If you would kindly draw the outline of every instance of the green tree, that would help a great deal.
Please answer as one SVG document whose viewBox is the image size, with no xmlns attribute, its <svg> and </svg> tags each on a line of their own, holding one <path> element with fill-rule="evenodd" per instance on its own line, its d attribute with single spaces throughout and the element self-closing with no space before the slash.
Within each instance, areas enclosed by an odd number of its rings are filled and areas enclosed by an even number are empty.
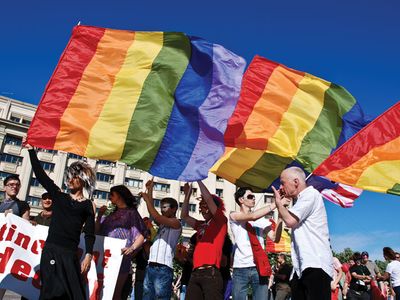
<svg viewBox="0 0 400 300">
<path fill-rule="evenodd" d="M 350 248 L 346 248 L 341 252 L 334 252 L 333 250 L 333 256 L 337 257 L 341 263 L 348 262 L 352 257 L 354 253 L 354 251 Z"/>
</svg>

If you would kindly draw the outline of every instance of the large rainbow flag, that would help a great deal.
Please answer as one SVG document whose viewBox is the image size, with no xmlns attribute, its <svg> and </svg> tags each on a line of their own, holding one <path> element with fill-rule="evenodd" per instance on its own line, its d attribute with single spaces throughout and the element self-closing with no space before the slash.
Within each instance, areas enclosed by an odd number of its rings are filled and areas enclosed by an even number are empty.
<svg viewBox="0 0 400 300">
<path fill-rule="evenodd" d="M 238 99 L 241 81 L 245 66 L 244 59 L 216 44 L 180 33 L 166 32 L 137 32 L 107 29 L 87 26 L 76 26 L 73 31 L 72 36 L 44 93 L 28 133 L 27 142 L 38 147 L 61 150 L 92 158 L 111 160 L 120 160 L 159 177 L 191 181 L 206 178 L 209 169 L 224 152 L 224 132 Z"/>
<path fill-rule="evenodd" d="M 290 166 L 300 166 L 307 172 L 311 172 L 339 146 L 366 125 L 369 121 L 364 115 L 360 107 L 352 95 L 342 87 L 304 72 L 297 71 L 256 55 L 243 76 L 242 87 L 238 103 L 229 121 L 225 136 L 226 149 L 222 158 L 213 167 L 211 171 L 239 186 L 249 186 L 258 191 L 267 189 L 273 184 L 277 185 L 280 172 Z"/>
<path fill-rule="evenodd" d="M 400 195 L 400 101 L 387 111 L 373 121 L 339 148 L 336 152 L 324 161 L 319 167 L 314 170 L 314 174 L 325 176 L 332 180 L 371 191 Z"/>
</svg>

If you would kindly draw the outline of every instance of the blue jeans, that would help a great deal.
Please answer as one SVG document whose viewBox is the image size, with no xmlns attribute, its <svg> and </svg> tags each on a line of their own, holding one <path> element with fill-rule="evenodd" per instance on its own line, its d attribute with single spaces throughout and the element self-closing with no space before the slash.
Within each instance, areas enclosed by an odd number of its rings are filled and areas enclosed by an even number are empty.
<svg viewBox="0 0 400 300">
<path fill-rule="evenodd" d="M 256 267 L 247 267 L 245 268 L 233 268 L 233 291 L 232 295 L 234 300 L 247 300 L 248 287 L 250 283 L 252 290 L 252 300 L 268 300 L 268 288 L 267 284 L 259 284 L 259 275 L 257 271 Z"/>
<path fill-rule="evenodd" d="M 144 282 L 143 300 L 152 300 L 156 299 L 165 300 L 170 300 L 172 291 L 173 271 L 172 269 L 165 265 L 147 265 L 146 272 Z"/>
</svg>

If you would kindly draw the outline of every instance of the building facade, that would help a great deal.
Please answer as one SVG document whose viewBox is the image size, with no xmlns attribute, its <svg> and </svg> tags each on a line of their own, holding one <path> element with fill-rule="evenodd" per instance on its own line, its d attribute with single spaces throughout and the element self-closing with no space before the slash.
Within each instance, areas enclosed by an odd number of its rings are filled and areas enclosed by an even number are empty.
<svg viewBox="0 0 400 300">
<path fill-rule="evenodd" d="M 40 203 L 41 196 L 45 191 L 33 174 L 27 150 L 22 147 L 22 139 L 26 134 L 36 109 L 35 105 L 0 96 L 0 148 L 1 152 L 0 163 L 0 199 L 4 198 L 3 179 L 11 174 L 19 174 L 21 181 L 21 188 L 18 197 L 31 205 L 31 215 L 35 215 L 41 210 Z M 93 197 L 97 207 L 105 205 L 109 197 L 110 188 L 115 185 L 126 185 L 135 196 L 143 190 L 147 181 L 152 178 L 150 174 L 120 162 L 114 162 L 84 158 L 75 154 L 54 150 L 38 149 L 38 157 L 44 169 L 58 186 L 64 188 L 63 180 L 65 168 L 75 161 L 80 160 L 86 161 L 96 172 L 96 184 Z M 215 194 L 224 199 L 227 212 L 238 209 L 233 196 L 236 190 L 236 186 L 225 180 L 211 173 L 204 182 L 210 192 Z M 185 183 L 173 180 L 168 180 L 156 177 L 154 181 L 154 191 L 155 207 L 160 208 L 160 199 L 167 197 L 173 197 L 181 204 L 184 199 L 183 187 Z M 189 209 L 192 216 L 201 219 L 197 197 L 201 195 L 198 186 L 194 183 Z M 256 194 L 257 206 L 264 206 L 272 201 L 271 194 Z M 149 216 L 144 201 L 139 204 L 138 210 L 142 217 Z M 187 238 L 194 232 L 184 225 L 183 235 Z M 180 208 L 177 215 L 180 216 Z"/>
</svg>

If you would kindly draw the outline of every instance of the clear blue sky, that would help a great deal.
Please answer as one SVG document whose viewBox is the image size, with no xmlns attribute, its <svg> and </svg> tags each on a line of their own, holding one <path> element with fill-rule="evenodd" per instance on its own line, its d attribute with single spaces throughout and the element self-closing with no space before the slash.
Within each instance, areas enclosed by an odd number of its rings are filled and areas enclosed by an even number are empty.
<svg viewBox="0 0 400 300">
<path fill-rule="evenodd" d="M 376 1 L 273 1 L 269 0 L 255 1 L 216 0 L 188 1 L 102 1 L 73 1 L 19 1 L 5 1 L 1 4 L 0 33 L 0 94 L 9 97 L 37 104 L 46 85 L 69 38 L 72 29 L 80 20 L 83 25 L 92 25 L 117 29 L 171 31 L 180 31 L 218 43 L 244 57 L 249 62 L 256 53 L 296 69 L 310 73 L 346 87 L 356 98 L 366 113 L 376 116 L 400 100 L 400 2 L 396 0 Z M 331 237 L 334 250 L 341 250 L 347 246 L 357 250 L 369 250 L 371 258 L 381 258 L 381 249 L 385 246 L 390 246 L 400 251 L 400 228 L 399 223 L 400 197 L 365 192 L 357 201 L 354 208 L 346 209 L 327 203 Z"/>
</svg>

